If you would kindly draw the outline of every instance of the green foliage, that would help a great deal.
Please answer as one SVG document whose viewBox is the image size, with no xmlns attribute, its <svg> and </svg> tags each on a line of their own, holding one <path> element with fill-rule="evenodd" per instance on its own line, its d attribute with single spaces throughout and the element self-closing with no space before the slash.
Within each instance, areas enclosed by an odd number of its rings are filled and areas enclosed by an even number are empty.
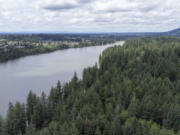
<svg viewBox="0 0 180 135">
<path fill-rule="evenodd" d="M 33 125 L 29 125 L 27 129 L 26 128 L 26 132 L 25 135 L 36 135 L 36 130 L 34 126 Z"/>
<path fill-rule="evenodd" d="M 0 116 L 0 135 L 6 135 L 6 130 L 5 132 L 6 128 L 6 124 L 4 119 Z"/>
<path fill-rule="evenodd" d="M 99 61 L 99 66 L 96 65 L 90 68 L 86 68 L 83 73 L 83 77 L 80 81 L 75 74 L 71 81 L 62 85 L 59 81 L 56 87 L 52 88 L 47 98 L 44 92 L 40 98 L 31 92 L 30 92 L 27 99 L 26 114 L 24 117 L 24 106 L 18 103 L 14 106 L 10 104 L 9 110 L 6 121 L 7 135 L 17 135 L 19 132 L 24 134 L 26 128 L 26 135 L 34 134 L 37 135 L 179 135 L 180 123 L 180 50 L 180 39 L 164 37 L 158 37 L 160 38 L 153 39 L 145 38 L 127 41 L 125 45 L 110 48 L 104 51 Z M 21 124 L 28 121 L 28 125 Z M 0 132 L 2 128 L 0 119 Z"/>
<path fill-rule="evenodd" d="M 26 129 L 26 121 L 25 108 L 24 104 L 20 104 L 21 103 L 17 102 L 14 107 L 10 102 L 9 108 L 8 115 L 7 113 L 6 129 L 8 134 L 15 135 L 20 134 L 24 134 Z"/>
<path fill-rule="evenodd" d="M 178 104 L 172 104 L 171 107 L 170 107 L 165 120 L 164 121 L 164 126 L 170 129 L 173 128 L 176 130 L 174 131 L 178 131 L 180 128 L 180 108 Z"/>
<path fill-rule="evenodd" d="M 35 94 L 34 94 L 30 91 L 27 98 L 27 104 L 26 107 L 27 105 L 26 110 L 27 115 L 26 113 L 28 124 L 30 124 L 31 123 L 33 114 L 34 112 L 34 108 L 36 104 L 36 99 L 37 101 L 36 97 L 37 98 Z"/>
</svg>

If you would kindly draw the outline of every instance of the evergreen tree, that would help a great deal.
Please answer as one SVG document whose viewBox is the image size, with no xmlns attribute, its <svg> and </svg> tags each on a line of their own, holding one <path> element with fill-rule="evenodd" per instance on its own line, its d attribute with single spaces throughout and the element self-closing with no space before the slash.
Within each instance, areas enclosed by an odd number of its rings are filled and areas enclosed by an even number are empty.
<svg viewBox="0 0 180 135">
<path fill-rule="evenodd" d="M 36 103 L 36 95 L 31 92 L 33 91 L 30 91 L 27 98 L 27 103 L 26 107 L 27 105 L 26 109 L 27 117 L 28 125 L 30 125 L 32 121 L 32 117 L 34 112 L 34 108 Z"/>
<path fill-rule="evenodd" d="M 24 134 L 26 129 L 26 121 L 25 108 L 24 103 L 22 106 L 18 101 L 15 105 L 14 107 L 12 103 L 9 104 L 9 108 L 7 118 L 7 127 L 6 127 L 8 135 L 16 135 L 20 133 L 20 134 Z"/>
<path fill-rule="evenodd" d="M 178 131 L 180 128 L 180 109 L 179 105 L 175 104 L 172 104 L 171 107 L 170 107 L 165 120 L 164 121 L 164 126 L 170 129 L 172 128 L 176 131 Z"/>
</svg>

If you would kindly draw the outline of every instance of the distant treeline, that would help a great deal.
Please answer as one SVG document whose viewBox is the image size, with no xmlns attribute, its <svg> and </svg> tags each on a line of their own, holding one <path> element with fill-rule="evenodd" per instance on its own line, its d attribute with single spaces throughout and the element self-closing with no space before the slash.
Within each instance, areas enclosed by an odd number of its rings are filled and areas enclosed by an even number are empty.
<svg viewBox="0 0 180 135">
<path fill-rule="evenodd" d="M 96 34 L 0 34 L 0 62 L 6 62 L 4 61 L 15 59 L 23 56 L 32 55 L 50 52 L 57 50 L 70 48 L 75 47 L 82 47 L 91 46 L 102 45 L 110 43 L 114 43 L 116 41 L 125 40 L 135 38 L 141 36 L 147 37 L 148 36 L 155 37 L 158 35 L 154 33 L 127 34 L 129 33 L 122 34 L 124 33 L 98 33 Z M 8 45 L 8 44 L 12 42 L 18 42 L 15 44 L 21 44 L 22 47 L 19 48 Z M 75 46 L 69 46 L 71 45 L 65 43 L 61 43 L 62 42 L 75 42 L 79 44 Z M 43 44 L 46 43 L 50 43 L 49 46 L 44 46 Z M 53 44 L 55 42 L 59 42 L 59 43 Z M 2 46 L 4 43 L 4 47 Z"/>
<path fill-rule="evenodd" d="M 27 48 L 14 48 L 8 47 L 8 49 L 9 50 L 5 51 L 1 49 L 0 52 L 0 62 L 6 62 L 4 61 L 15 59 L 23 56 L 32 55 L 38 54 L 51 52 L 57 50 L 70 48 L 69 47 L 68 45 L 53 45 L 51 46 L 45 46 L 47 47 L 42 46 Z"/>
<path fill-rule="evenodd" d="M 0 42 L 1 40 L 5 43 L 16 42 L 22 44 L 20 45 L 26 44 L 26 47 L 20 48 L 14 48 L 11 46 L 5 47 L 7 48 L 2 50 L 0 46 L 0 62 L 4 62 L 8 60 L 15 59 L 24 56 L 37 54 L 51 52 L 57 50 L 70 48 L 75 47 L 82 47 L 91 46 L 102 45 L 115 42 L 116 41 L 131 39 L 138 37 L 156 37 L 162 35 L 159 33 L 94 33 L 90 34 L 91 33 L 87 34 L 0 34 Z M 52 46 L 53 42 L 76 42 L 79 44 L 75 46 L 69 46 L 71 45 L 61 43 L 57 45 L 53 45 Z M 51 43 L 51 46 L 45 47 L 42 45 L 45 43 Z M 32 44 L 39 44 L 42 46 L 37 46 Z M 1 42 L 0 45 L 1 47 Z"/>
<path fill-rule="evenodd" d="M 122 34 L 108 33 L 110 34 L 2 34 L 0 35 L 0 39 L 6 39 L 12 41 L 18 41 L 16 40 L 25 41 L 35 41 L 39 42 L 40 40 L 43 41 L 49 40 L 54 41 L 75 41 L 80 42 L 84 40 L 105 40 L 103 41 L 112 40 L 123 40 L 128 38 L 126 37 L 135 37 L 134 35 L 132 36 L 130 34 L 130 36 Z"/>
<path fill-rule="evenodd" d="M 98 40 L 103 40 L 101 39 L 108 40 L 124 40 L 128 38 L 141 37 L 151 37 L 168 36 L 173 36 L 180 37 L 180 28 L 178 28 L 173 30 L 165 32 L 133 32 L 111 33 L 46 33 L 28 34 L 18 33 L 20 34 L 6 33 L 1 33 L 0 35 L 0 39 L 2 38 L 7 39 L 13 41 L 17 40 L 32 41 L 46 40 L 59 41 L 75 41 L 79 42 L 83 39 Z"/>
<path fill-rule="evenodd" d="M 106 35 L 101 34 L 97 35 L 92 34 L 92 35 L 81 34 L 77 34 L 73 35 L 69 34 L 64 35 L 62 34 L 29 34 L 25 35 L 21 34 L 7 34 L 9 35 L 2 34 L 4 35 L 0 35 L 0 41 L 1 39 L 4 45 L 3 45 L 8 47 L 1 49 L 0 47 L 0 62 L 3 62 L 9 60 L 18 58 L 24 56 L 37 54 L 51 52 L 56 50 L 79 47 L 95 46 L 100 45 L 104 45 L 110 43 L 115 43 L 113 42 L 118 41 L 128 38 L 126 37 L 118 37 L 111 35 Z M 24 48 L 16 48 L 12 46 L 14 45 L 7 45 L 11 43 L 12 42 L 17 42 L 17 44 L 21 44 Z M 71 45 L 67 43 L 69 42 L 74 42 L 78 44 L 76 45 Z M 43 45 L 47 43 L 49 45 Z M 66 43 L 63 42 L 68 42 Z"/>
<path fill-rule="evenodd" d="M 90 68 L 84 69 L 82 80 L 79 80 L 75 74 L 71 81 L 62 85 L 59 81 L 56 87 L 52 87 L 48 97 L 44 93 L 39 97 L 31 91 L 28 96 L 26 105 L 18 102 L 15 104 L 10 103 L 6 119 L 0 119 L 0 135 L 180 135 L 180 39 L 163 37 L 164 38 L 150 39 L 146 38 L 127 41 L 123 47 L 119 46 L 110 48 L 104 51 L 99 61 L 99 67 L 96 65 Z"/>
</svg>

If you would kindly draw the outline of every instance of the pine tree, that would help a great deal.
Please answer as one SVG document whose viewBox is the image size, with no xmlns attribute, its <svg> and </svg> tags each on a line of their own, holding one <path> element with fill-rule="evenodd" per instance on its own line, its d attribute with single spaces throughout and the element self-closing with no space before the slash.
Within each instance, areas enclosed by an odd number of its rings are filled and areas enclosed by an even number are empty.
<svg viewBox="0 0 180 135">
<path fill-rule="evenodd" d="M 37 129 L 41 129 L 43 125 L 43 109 L 42 105 L 39 98 L 38 100 L 37 98 L 37 101 L 34 107 L 34 111 L 32 117 L 32 123 L 35 127 Z"/>
<path fill-rule="evenodd" d="M 30 125 L 32 120 L 32 117 L 34 112 L 34 108 L 36 103 L 36 98 L 37 98 L 35 94 L 32 93 L 32 91 L 30 91 L 27 98 L 26 112 L 27 114 L 26 113 L 27 117 L 28 125 Z"/>
<path fill-rule="evenodd" d="M 14 107 L 12 103 L 9 103 L 9 109 L 8 110 L 6 124 L 7 122 L 6 130 L 8 135 L 15 135 L 15 128 L 14 128 L 16 123 L 12 120 L 14 120 Z"/>
<path fill-rule="evenodd" d="M 60 81 L 58 81 L 57 85 L 56 89 L 57 87 L 57 97 L 58 101 L 56 101 L 60 104 L 64 103 L 63 102 L 63 94 L 64 96 L 62 88 Z"/>
<path fill-rule="evenodd" d="M 164 119 L 164 123 L 163 121 L 165 127 L 170 128 L 168 129 L 172 128 L 176 131 L 178 131 L 180 128 L 180 108 L 178 104 L 172 104 L 167 114 L 166 119 Z"/>
<path fill-rule="evenodd" d="M 24 103 L 22 106 L 18 101 L 15 105 L 14 107 L 12 103 L 10 103 L 7 117 L 7 131 L 8 135 L 16 135 L 20 133 L 20 134 L 24 134 L 26 129 L 26 121 L 25 108 Z"/>
</svg>

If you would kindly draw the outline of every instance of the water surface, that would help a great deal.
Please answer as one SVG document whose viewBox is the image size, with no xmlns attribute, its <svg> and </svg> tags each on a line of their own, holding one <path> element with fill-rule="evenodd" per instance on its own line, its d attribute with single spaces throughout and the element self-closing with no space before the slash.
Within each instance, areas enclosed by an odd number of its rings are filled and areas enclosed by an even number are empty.
<svg viewBox="0 0 180 135">
<path fill-rule="evenodd" d="M 80 48 L 75 48 L 63 50 L 56 51 L 51 53 L 43 54 L 39 55 L 29 56 L 14 60 L 3 63 L 0 64 L 0 114 L 5 117 L 8 107 L 9 102 L 15 103 L 17 101 L 26 102 L 26 98 L 29 91 L 31 90 L 39 96 L 43 91 L 47 94 L 49 93 L 51 86 L 55 86 L 58 80 L 65 82 L 70 81 L 75 71 L 80 79 L 81 78 L 83 69 L 87 67 L 92 66 L 98 61 L 99 56 L 103 50 L 107 48 L 116 45 L 111 43 L 110 45 L 90 47 Z M 116 44 L 117 45 L 123 45 L 123 41 Z"/>
</svg>

